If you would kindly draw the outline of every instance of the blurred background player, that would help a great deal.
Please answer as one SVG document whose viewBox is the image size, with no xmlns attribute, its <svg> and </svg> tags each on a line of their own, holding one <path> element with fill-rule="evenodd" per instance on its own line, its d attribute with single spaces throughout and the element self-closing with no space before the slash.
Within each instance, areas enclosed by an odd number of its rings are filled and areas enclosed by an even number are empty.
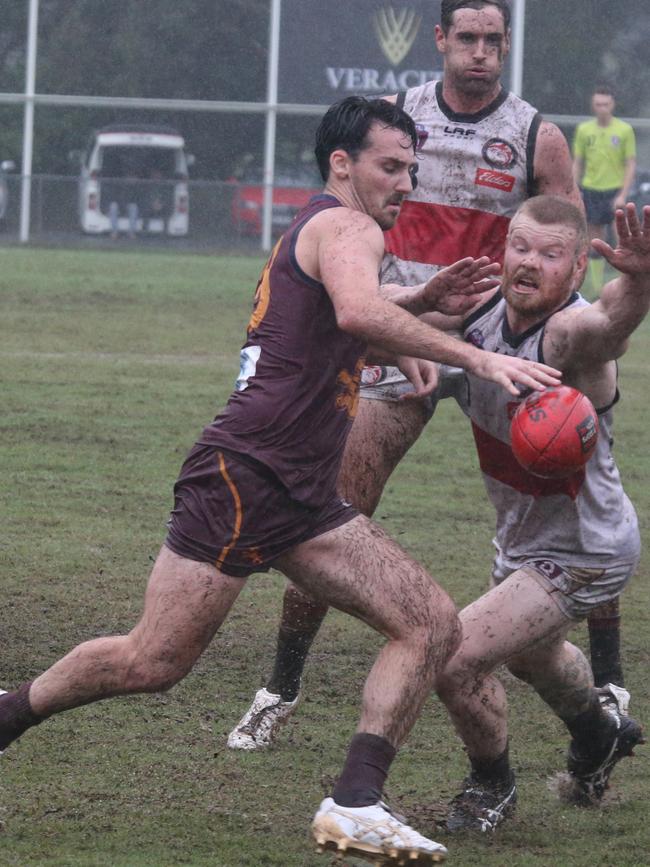
<svg viewBox="0 0 650 867">
<path fill-rule="evenodd" d="M 440 24 L 435 29 L 436 46 L 443 56 L 443 78 L 392 97 L 412 115 L 418 130 L 418 186 L 404 203 L 397 226 L 386 235 L 386 250 L 381 277 L 387 297 L 406 304 L 401 287 L 424 282 L 440 269 L 466 256 L 488 255 L 500 262 L 510 219 L 522 201 L 535 194 L 557 194 L 582 207 L 581 196 L 573 177 L 570 149 L 558 126 L 543 120 L 534 107 L 502 87 L 501 76 L 510 45 L 510 8 L 506 0 L 442 0 Z M 452 394 L 463 382 L 462 372 L 443 368 L 439 390 L 426 400 L 404 400 L 413 387 L 396 367 L 376 366 L 363 370 L 360 405 L 342 463 L 339 487 L 342 495 L 368 516 L 373 515 L 389 476 L 431 419 L 437 399 Z M 285 593 L 272 674 L 227 740 L 234 749 L 257 749 L 270 745 L 277 729 L 296 709 L 305 659 L 327 609 L 289 584 Z M 620 625 L 616 609 L 589 614 L 590 639 L 598 654 L 596 669 L 597 682 L 623 684 L 620 662 Z M 410 312 L 421 312 L 412 304 Z"/>
<path fill-rule="evenodd" d="M 610 233 L 613 229 L 614 210 L 625 205 L 634 179 L 636 167 L 636 151 L 635 134 L 632 126 L 614 116 L 615 102 L 613 91 L 608 86 L 600 85 L 595 88 L 591 98 L 591 106 L 594 118 L 579 124 L 576 129 L 573 145 L 574 161 L 574 178 L 581 188 L 591 239 L 611 240 Z M 592 291 L 597 294 L 603 285 L 605 260 L 592 247 L 589 252 L 589 275 Z"/>
</svg>

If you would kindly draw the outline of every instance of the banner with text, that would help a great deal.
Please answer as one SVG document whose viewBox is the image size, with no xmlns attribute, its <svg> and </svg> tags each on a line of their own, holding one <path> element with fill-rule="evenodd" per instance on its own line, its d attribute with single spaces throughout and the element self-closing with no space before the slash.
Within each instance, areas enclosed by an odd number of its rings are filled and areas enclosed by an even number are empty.
<svg viewBox="0 0 650 867">
<path fill-rule="evenodd" d="M 434 42 L 434 25 L 439 22 L 440 0 L 353 0 L 329 2 L 325 0 L 283 0 L 281 10 L 280 58 L 279 67 L 279 102 L 328 105 L 350 94 L 377 95 L 394 93 L 439 77 L 442 63 Z"/>
</svg>

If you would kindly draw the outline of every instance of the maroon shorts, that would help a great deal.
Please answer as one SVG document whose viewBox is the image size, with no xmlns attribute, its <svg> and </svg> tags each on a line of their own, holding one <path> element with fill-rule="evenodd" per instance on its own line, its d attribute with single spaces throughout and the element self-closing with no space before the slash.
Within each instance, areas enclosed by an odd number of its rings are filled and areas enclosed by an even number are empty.
<svg viewBox="0 0 650 867">
<path fill-rule="evenodd" d="M 196 444 L 188 455 L 174 488 L 174 506 L 168 524 L 166 546 L 179 555 L 189 559 L 211 563 L 227 575 L 244 578 L 254 572 L 267 571 L 279 555 L 299 544 L 344 524 L 358 515 L 358 511 L 335 495 L 321 509 L 311 509 L 293 499 L 274 474 L 262 464 L 218 447 Z"/>
</svg>

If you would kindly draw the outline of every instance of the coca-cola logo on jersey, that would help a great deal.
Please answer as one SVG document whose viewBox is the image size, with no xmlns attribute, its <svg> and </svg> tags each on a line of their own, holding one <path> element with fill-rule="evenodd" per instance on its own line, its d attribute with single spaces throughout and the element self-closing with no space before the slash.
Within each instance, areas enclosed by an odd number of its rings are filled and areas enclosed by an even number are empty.
<svg viewBox="0 0 650 867">
<path fill-rule="evenodd" d="M 482 154 L 485 161 L 492 167 L 498 169 L 508 169 L 514 166 L 517 161 L 517 155 L 514 146 L 505 140 L 498 138 L 492 138 L 485 143 L 482 150 Z"/>
<path fill-rule="evenodd" d="M 506 173 L 496 171 L 492 169 L 478 168 L 476 172 L 475 180 L 475 184 L 501 190 L 505 192 L 512 192 L 515 181 L 515 177 Z"/>
</svg>

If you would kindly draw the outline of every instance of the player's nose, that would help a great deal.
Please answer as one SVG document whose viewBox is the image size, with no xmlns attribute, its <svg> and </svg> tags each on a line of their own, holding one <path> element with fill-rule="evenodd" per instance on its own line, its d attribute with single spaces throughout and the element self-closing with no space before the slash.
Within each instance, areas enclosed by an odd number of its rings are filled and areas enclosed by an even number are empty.
<svg viewBox="0 0 650 867">
<path fill-rule="evenodd" d="M 474 44 L 474 50 L 473 54 L 475 59 L 484 59 L 487 55 L 488 51 L 487 44 L 485 40 L 479 37 Z"/>
<path fill-rule="evenodd" d="M 521 259 L 521 264 L 527 265 L 536 264 L 539 260 L 539 255 L 537 251 L 533 250 L 528 250 L 522 254 Z"/>
<path fill-rule="evenodd" d="M 405 195 L 411 192 L 415 187 L 412 176 L 409 170 L 407 169 L 399 173 L 399 175 L 396 187 L 396 191 L 404 194 Z"/>
</svg>

